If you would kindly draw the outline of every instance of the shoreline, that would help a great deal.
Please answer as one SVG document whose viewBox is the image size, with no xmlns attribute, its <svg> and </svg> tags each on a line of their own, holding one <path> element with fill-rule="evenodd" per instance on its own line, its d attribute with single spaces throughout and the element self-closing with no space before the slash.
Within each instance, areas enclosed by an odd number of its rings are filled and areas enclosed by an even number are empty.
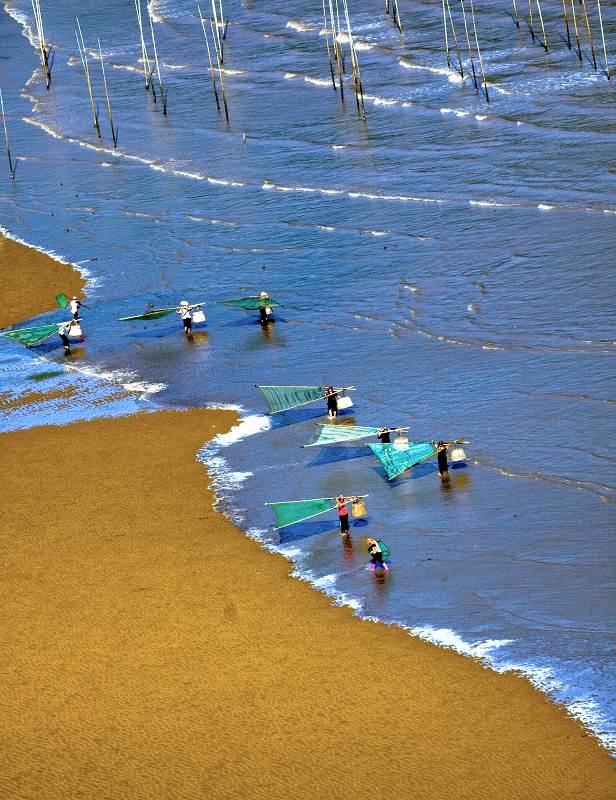
<svg viewBox="0 0 616 800">
<path fill-rule="evenodd" d="M 413 637 L 400 628 L 359 619 L 304 582 L 291 579 L 289 561 L 269 553 L 213 509 L 213 496 L 196 455 L 204 439 L 227 430 L 238 417 L 233 411 L 196 410 L 155 412 L 12 432 L 3 435 L 3 459 L 11 467 L 0 489 L 5 577 L 1 598 L 8 632 L 2 659 L 8 685 L 5 691 L 4 773 L 0 780 L 10 798 L 193 797 L 206 786 L 217 797 L 365 797 L 378 785 L 388 797 L 406 797 L 411 785 L 417 798 L 605 798 L 616 785 L 612 759 L 585 729 L 518 675 L 495 673 L 477 661 Z M 68 489 L 56 466 L 66 457 L 68 442 L 79 443 L 79 468 Z"/>
<path fill-rule="evenodd" d="M 6 266 L 0 272 L 0 297 L 2 301 L 0 308 L 0 329 L 15 325 L 40 314 L 56 309 L 61 310 L 55 299 L 55 294 L 64 293 L 67 297 L 76 296 L 82 300 L 87 283 L 83 274 L 71 264 L 62 261 L 45 252 L 14 237 L 7 231 L 0 227 L 0 262 Z"/>
</svg>

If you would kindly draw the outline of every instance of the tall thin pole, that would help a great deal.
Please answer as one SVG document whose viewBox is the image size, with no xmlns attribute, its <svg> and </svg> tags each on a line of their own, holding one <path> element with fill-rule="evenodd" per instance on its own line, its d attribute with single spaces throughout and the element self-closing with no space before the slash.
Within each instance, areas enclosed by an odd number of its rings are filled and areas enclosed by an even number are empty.
<svg viewBox="0 0 616 800">
<path fill-rule="evenodd" d="M 574 25 L 574 29 L 577 47 L 578 57 L 581 63 L 582 61 L 582 55 L 580 42 L 576 15 L 575 10 L 574 0 L 570 0 L 573 20 Z"/>
<path fill-rule="evenodd" d="M 334 91 L 338 90 L 337 89 L 335 79 L 335 75 L 331 55 L 331 51 L 329 43 L 329 32 L 326 11 L 325 4 L 325 0 L 322 0 L 323 13 L 324 21 L 324 32 L 328 59 L 333 87 Z"/>
<path fill-rule="evenodd" d="M 343 68 L 342 56 L 340 46 L 339 35 L 340 31 L 336 29 L 336 23 L 334 15 L 332 0 L 328 0 L 332 30 L 333 31 L 332 38 L 334 50 L 334 54 L 338 69 L 339 82 L 341 102 L 344 103 L 344 97 Z"/>
<path fill-rule="evenodd" d="M 114 124 L 110 98 L 106 78 L 104 63 L 101 46 L 100 39 L 98 39 L 99 55 L 101 66 L 108 113 L 114 148 L 117 148 L 117 138 Z"/>
<path fill-rule="evenodd" d="M 482 78 L 486 102 L 490 102 L 488 91 L 487 83 L 485 75 L 481 53 L 479 45 L 478 37 L 475 18 L 473 0 L 470 0 L 471 13 L 475 40 Z"/>
<path fill-rule="evenodd" d="M 224 62 L 223 47 L 220 35 L 219 25 L 215 0 L 211 0 L 214 21 L 215 39 L 217 46 L 218 59 L 222 65 Z"/>
<path fill-rule="evenodd" d="M 592 34 L 586 5 L 585 0 L 580 0 L 583 10 L 587 32 L 589 42 L 595 71 L 598 69 L 597 64 Z"/>
<path fill-rule="evenodd" d="M 516 4 L 516 0 L 512 0 L 513 4 L 514 16 L 516 25 L 519 30 L 520 26 L 519 18 Z"/>
<path fill-rule="evenodd" d="M 445 45 L 447 64 L 449 69 L 451 69 L 451 63 L 449 43 L 448 39 L 447 22 L 445 0 L 442 0 L 443 21 L 443 25 Z"/>
<path fill-rule="evenodd" d="M 12 158 L 11 152 L 7 125 L 6 121 L 6 117 L 4 108 L 2 92 L 0 88 L 0 108 L 2 115 L 5 139 L 10 172 L 12 181 L 15 179 L 15 169 Z"/>
<path fill-rule="evenodd" d="M 98 116 L 94 100 L 88 63 L 85 45 L 78 17 L 76 18 L 78 31 L 76 30 L 75 32 L 87 86 L 93 118 L 94 126 L 97 132 L 98 138 L 102 138 Z"/>
<path fill-rule="evenodd" d="M 532 0 L 528 0 L 529 18 L 529 27 L 533 41 L 534 43 L 535 37 L 533 21 Z"/>
<path fill-rule="evenodd" d="M 471 65 L 474 83 L 476 92 L 478 92 L 479 88 L 476 75 L 471 43 L 468 28 L 466 14 L 463 0 L 460 0 L 461 7 L 462 11 L 464 28 Z"/>
<path fill-rule="evenodd" d="M 49 55 L 51 51 L 51 48 L 47 49 L 44 33 L 42 17 L 39 0 L 31 0 L 35 21 L 41 54 L 41 60 L 45 75 L 46 83 L 46 89 L 49 90 L 51 81 L 51 71 L 49 63 Z"/>
<path fill-rule="evenodd" d="M 570 32 L 568 15 L 566 3 L 566 0 L 562 0 L 563 14 L 566 28 L 567 36 L 567 41 L 568 49 L 570 50 L 572 49 Z"/>
<path fill-rule="evenodd" d="M 163 103 L 163 115 L 167 115 L 167 93 L 162 82 L 157 51 L 152 17 L 149 12 L 149 17 L 151 34 L 156 68 L 161 98 Z"/>
<path fill-rule="evenodd" d="M 205 22 L 199 6 L 197 5 L 206 44 L 209 66 L 210 76 L 211 76 L 214 94 L 218 111 L 219 113 L 221 109 L 216 85 L 216 81 L 214 69 L 212 61 L 208 38 L 205 26 Z"/>
<path fill-rule="evenodd" d="M 543 41 L 542 45 L 547 53 L 548 51 L 548 45 L 546 32 L 545 30 L 543 17 L 540 2 L 540 0 L 536 0 L 539 17 L 540 19 L 540 23 L 542 31 Z"/>
<path fill-rule="evenodd" d="M 457 56 L 459 65 L 459 73 L 464 80 L 464 71 L 461 59 L 461 55 L 456 31 L 452 16 L 451 11 L 449 0 L 445 0 L 447 7 L 448 15 Z"/>
<path fill-rule="evenodd" d="M 139 29 L 142 53 L 142 59 L 144 70 L 145 89 L 149 92 L 151 77 L 150 65 L 143 31 L 143 26 L 140 0 L 135 0 L 135 7 Z"/>
<path fill-rule="evenodd" d="M 229 124 L 229 116 L 224 85 L 223 75 L 221 65 L 221 61 L 219 53 L 217 49 L 215 48 L 216 53 L 218 70 L 221 87 L 223 102 L 227 124 Z M 210 23 L 212 31 L 212 38 L 215 39 L 214 24 L 210 18 Z"/>
<path fill-rule="evenodd" d="M 602 40 L 603 49 L 604 53 L 605 64 L 607 79 L 610 80 L 610 72 L 605 40 L 601 9 L 600 0 L 597 0 L 598 13 Z"/>
</svg>

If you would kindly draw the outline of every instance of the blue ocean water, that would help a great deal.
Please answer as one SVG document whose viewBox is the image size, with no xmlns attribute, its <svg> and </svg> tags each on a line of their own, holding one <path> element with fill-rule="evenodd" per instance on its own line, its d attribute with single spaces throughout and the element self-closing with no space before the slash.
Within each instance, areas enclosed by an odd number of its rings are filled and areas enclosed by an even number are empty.
<svg viewBox="0 0 616 800">
<path fill-rule="evenodd" d="M 205 446 L 201 455 L 212 471 L 222 507 L 250 533 L 294 560 L 296 574 L 366 616 L 383 619 L 503 669 L 518 668 L 587 723 L 609 748 L 616 742 L 613 439 L 615 179 L 614 83 L 599 70 L 567 49 L 558 3 L 543 4 L 551 51 L 546 55 L 494 0 L 475 9 L 491 103 L 446 67 L 439 6 L 401 3 L 405 34 L 366 0 L 353 1 L 350 10 L 365 91 L 366 123 L 358 119 L 349 84 L 344 106 L 331 88 L 320 8 L 293 1 L 279 9 L 228 0 L 224 70 L 231 125 L 215 110 L 196 3 L 151 1 L 161 73 L 168 92 L 168 115 L 144 91 L 134 4 L 113 0 L 103 8 L 70 0 L 42 4 L 47 38 L 53 47 L 53 82 L 47 93 L 33 46 L 32 10 L 28 0 L 7 0 L 0 21 L 0 78 L 14 153 L 19 158 L 16 181 L 0 170 L 0 222 L 10 234 L 79 265 L 89 276 L 84 344 L 70 361 L 50 346 L 34 355 L 9 342 L 0 347 L 0 391 L 22 392 L 36 372 L 59 371 L 45 387 L 80 386 L 79 400 L 0 416 L 3 429 L 156 406 L 241 405 L 245 417 L 236 430 Z M 400 481 L 388 482 L 366 446 L 303 450 L 324 415 L 320 406 L 267 418 L 255 384 L 355 384 L 353 419 L 357 424 L 409 426 L 414 440 L 467 436 L 469 461 L 443 485 L 430 461 Z M 345 547 L 330 516 L 274 534 L 265 501 L 368 492 L 367 524 L 355 523 Z M 76 13 L 90 52 L 100 37 L 119 135 L 117 151 L 110 140 L 98 61 L 89 59 L 104 133 L 99 141 L 93 128 L 74 33 Z M 174 317 L 143 325 L 117 322 L 118 317 L 141 312 L 147 303 L 168 305 L 207 298 L 208 325 L 186 342 Z M 215 302 L 264 289 L 284 304 L 275 324 L 264 330 L 249 316 Z M 365 536 L 384 537 L 392 551 L 392 569 L 384 581 L 366 571 Z M 616 7 L 603 7 L 608 53 L 616 51 Z M 129 391 L 101 404 L 121 384 Z M 61 318 L 57 312 L 39 316 L 41 322 Z"/>
</svg>

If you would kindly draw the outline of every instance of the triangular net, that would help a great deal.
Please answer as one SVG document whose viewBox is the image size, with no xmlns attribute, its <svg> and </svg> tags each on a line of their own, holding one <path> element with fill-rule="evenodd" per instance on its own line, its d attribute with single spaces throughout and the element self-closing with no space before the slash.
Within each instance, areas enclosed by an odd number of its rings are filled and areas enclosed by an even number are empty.
<svg viewBox="0 0 616 800">
<path fill-rule="evenodd" d="M 330 510 L 335 507 L 333 498 L 319 498 L 307 500 L 265 503 L 272 509 L 275 516 L 275 527 L 276 529 L 290 525 L 313 517 Z"/>
<path fill-rule="evenodd" d="M 257 387 L 263 394 L 269 409 L 270 413 L 275 413 L 307 404 L 323 398 L 324 391 L 323 387 L 315 386 L 264 386 L 258 385 Z"/>
<path fill-rule="evenodd" d="M 280 306 L 281 304 L 272 298 L 261 298 L 257 296 L 251 296 L 249 297 L 220 301 L 221 303 L 229 306 L 246 310 L 259 310 L 263 308 Z"/>
<path fill-rule="evenodd" d="M 376 435 L 379 429 L 375 427 L 346 425 L 341 425 L 323 424 L 319 432 L 316 439 L 312 442 L 305 446 L 311 446 L 324 445 L 357 440 Z"/>
<path fill-rule="evenodd" d="M 436 448 L 432 442 L 409 442 L 408 449 L 403 450 L 399 450 L 392 444 L 368 444 L 374 454 L 379 460 L 383 466 L 387 474 L 389 479 L 393 479 L 407 470 L 424 460 L 436 454 Z"/>
<path fill-rule="evenodd" d="M 32 346 L 40 343 L 52 335 L 58 333 L 60 327 L 56 324 L 49 324 L 28 328 L 17 329 L 0 333 L 0 336 L 14 340 L 26 346 Z"/>
</svg>

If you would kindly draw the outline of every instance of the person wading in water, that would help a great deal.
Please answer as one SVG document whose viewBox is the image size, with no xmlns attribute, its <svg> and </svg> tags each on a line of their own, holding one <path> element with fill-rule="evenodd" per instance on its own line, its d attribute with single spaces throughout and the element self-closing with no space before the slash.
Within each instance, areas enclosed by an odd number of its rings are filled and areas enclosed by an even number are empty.
<svg viewBox="0 0 616 800">
<path fill-rule="evenodd" d="M 344 536 L 348 535 L 349 529 L 349 516 L 347 507 L 345 497 L 341 495 L 336 499 L 336 506 L 338 510 L 341 534 Z"/>
</svg>

